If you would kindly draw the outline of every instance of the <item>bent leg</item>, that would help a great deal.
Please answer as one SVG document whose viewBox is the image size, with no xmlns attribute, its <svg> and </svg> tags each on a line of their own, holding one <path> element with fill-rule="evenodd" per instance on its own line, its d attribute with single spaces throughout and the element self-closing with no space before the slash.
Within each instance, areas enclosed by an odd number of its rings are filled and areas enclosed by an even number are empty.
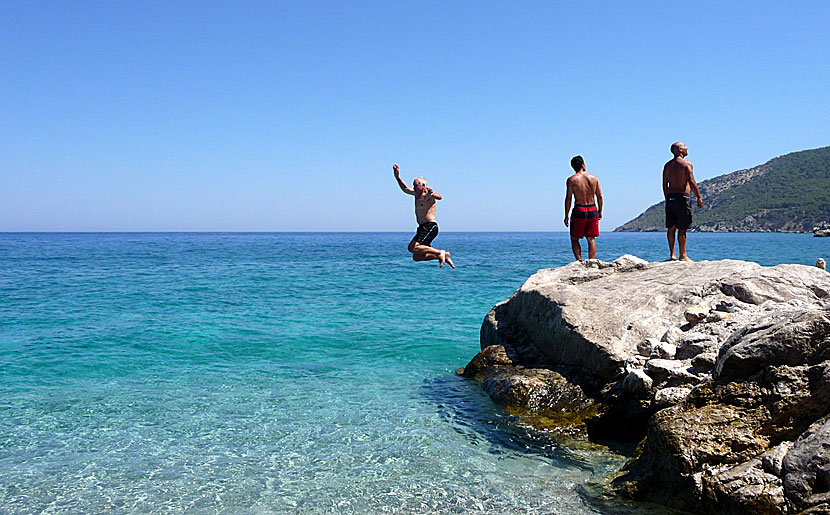
<svg viewBox="0 0 830 515">
<path fill-rule="evenodd" d="M 412 251 L 412 252 L 416 252 L 434 254 L 440 254 L 441 250 L 440 249 L 436 249 L 427 245 L 421 244 L 416 242 Z"/>
<path fill-rule="evenodd" d="M 413 250 L 413 259 L 416 261 L 424 261 L 436 259 L 440 259 L 440 251 L 427 246 L 417 244 Z"/>
<path fill-rule="evenodd" d="M 413 260 L 418 261 L 439 260 L 440 266 L 443 266 L 445 262 L 448 262 L 453 269 L 455 268 L 454 264 L 450 258 L 450 253 L 440 249 L 436 249 L 427 245 L 422 244 L 413 239 L 409 245 L 408 250 L 413 253 Z"/>
<path fill-rule="evenodd" d="M 439 266 L 443 267 L 450 253 L 443 250 L 434 248 L 427 245 L 421 244 L 416 244 L 415 249 L 416 252 L 419 252 L 429 256 L 427 259 L 439 259 Z M 452 268 L 455 268 L 453 263 L 451 263 Z"/>
<path fill-rule="evenodd" d="M 595 259 L 597 250 L 596 245 L 595 237 L 586 237 L 588 244 L 589 255 L 589 259 Z"/>
<path fill-rule="evenodd" d="M 433 254 L 418 252 L 414 252 L 412 255 L 414 261 L 426 261 L 436 259 L 439 257 Z"/>
<path fill-rule="evenodd" d="M 440 254 L 440 250 L 436 249 L 424 244 L 420 243 L 413 238 L 408 247 L 409 252 L 416 253 L 423 253 Z"/>
<path fill-rule="evenodd" d="M 581 255 L 581 247 L 579 241 L 579 239 L 571 238 L 572 250 L 575 257 L 575 259 L 580 261 L 582 260 Z"/>
<path fill-rule="evenodd" d="M 675 244 L 675 240 L 676 226 L 673 226 L 667 229 L 667 235 L 668 243 L 670 251 L 670 261 L 678 260 L 674 250 Z"/>
<path fill-rule="evenodd" d="M 442 267 L 446 259 L 444 251 L 419 243 L 413 239 L 409 246 L 409 250 L 413 253 L 413 261 L 425 261 L 438 259 Z"/>
</svg>

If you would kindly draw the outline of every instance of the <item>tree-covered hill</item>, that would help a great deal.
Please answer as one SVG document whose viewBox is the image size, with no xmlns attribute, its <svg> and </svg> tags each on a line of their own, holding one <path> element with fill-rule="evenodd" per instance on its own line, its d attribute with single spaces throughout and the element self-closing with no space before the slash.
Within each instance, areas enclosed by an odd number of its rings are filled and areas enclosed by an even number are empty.
<svg viewBox="0 0 830 515">
<path fill-rule="evenodd" d="M 830 146 L 783 155 L 755 168 L 737 171 L 700 182 L 699 186 L 704 203 L 703 209 L 694 208 L 694 221 L 690 230 L 720 232 L 809 232 L 822 221 L 830 221 Z M 650 207 L 638 217 L 619 227 L 614 231 L 665 231 L 664 201 Z"/>
</svg>

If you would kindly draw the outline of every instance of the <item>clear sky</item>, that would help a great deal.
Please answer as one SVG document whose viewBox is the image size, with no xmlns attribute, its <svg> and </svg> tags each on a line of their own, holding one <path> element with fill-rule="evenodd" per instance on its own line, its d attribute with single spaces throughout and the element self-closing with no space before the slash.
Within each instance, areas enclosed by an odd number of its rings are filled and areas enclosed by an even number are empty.
<svg viewBox="0 0 830 515">
<path fill-rule="evenodd" d="M 563 197 L 571 156 L 581 154 L 602 183 L 606 205 L 601 229 L 610 231 L 661 199 L 660 173 L 673 140 L 685 141 L 699 180 L 760 164 L 783 153 L 830 145 L 830 2 L 297 2 L 9 1 L 0 3 L 0 231 L 412 231 L 415 225 L 411 198 L 399 192 L 390 165 L 398 163 L 407 182 L 422 174 L 444 198 L 437 210 L 442 231 L 486 230 L 563 230 Z"/>
</svg>

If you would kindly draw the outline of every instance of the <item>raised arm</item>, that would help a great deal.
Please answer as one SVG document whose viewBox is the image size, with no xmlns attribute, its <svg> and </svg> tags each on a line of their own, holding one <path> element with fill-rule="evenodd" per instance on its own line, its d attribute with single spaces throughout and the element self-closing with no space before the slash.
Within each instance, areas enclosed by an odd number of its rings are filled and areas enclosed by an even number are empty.
<svg viewBox="0 0 830 515">
<path fill-rule="evenodd" d="M 565 211 L 564 225 L 567 227 L 569 226 L 569 215 L 571 208 L 571 206 L 573 191 L 572 185 L 570 180 L 566 180 L 566 185 Z"/>
<path fill-rule="evenodd" d="M 411 188 L 404 183 L 400 176 L 399 168 L 397 164 L 393 164 L 393 170 L 394 176 L 401 190 L 405 193 L 411 195 L 415 195 L 414 189 Z"/>
<path fill-rule="evenodd" d="M 428 197 L 430 197 L 436 200 L 442 200 L 442 198 L 443 198 L 441 194 L 433 191 L 432 188 L 427 188 Z"/>
<path fill-rule="evenodd" d="M 701 195 L 693 173 L 693 164 L 689 162 L 687 170 L 687 179 L 691 189 L 697 198 L 697 204 L 698 208 L 701 208 L 703 204 Z"/>
</svg>

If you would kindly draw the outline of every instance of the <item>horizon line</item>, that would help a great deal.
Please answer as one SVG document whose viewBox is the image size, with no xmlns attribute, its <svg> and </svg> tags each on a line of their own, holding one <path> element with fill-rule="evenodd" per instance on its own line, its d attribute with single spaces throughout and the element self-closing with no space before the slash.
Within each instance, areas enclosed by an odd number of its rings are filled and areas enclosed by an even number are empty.
<svg viewBox="0 0 830 515">
<path fill-rule="evenodd" d="M 283 230 L 268 231 L 264 230 L 231 230 L 227 231 L 215 230 L 107 230 L 100 231 L 72 230 L 61 231 L 57 230 L 43 230 L 27 231 L 0 231 L 0 234 L 306 234 L 313 233 L 328 234 L 337 233 L 350 234 L 371 233 L 406 234 L 414 232 L 407 230 Z M 534 233 L 566 233 L 569 231 L 529 230 L 504 230 L 498 231 L 476 230 L 444 230 L 442 234 L 453 233 L 513 233 L 517 232 Z"/>
<path fill-rule="evenodd" d="M 189 231 L 185 230 L 179 231 L 160 231 L 146 230 L 144 231 L 0 231 L 0 235 L 34 235 L 63 234 L 67 235 L 74 234 L 87 234 L 91 235 L 98 234 L 411 234 L 412 231 L 349 231 L 318 230 L 298 231 Z M 495 231 L 473 230 L 442 231 L 442 234 L 460 234 L 464 233 L 495 234 L 523 233 L 568 234 L 570 231 L 532 230 L 505 230 Z M 702 234 L 812 234 L 812 232 L 764 231 L 690 231 L 697 235 Z M 666 231 L 624 231 L 608 230 L 600 234 L 665 234 Z"/>
</svg>

